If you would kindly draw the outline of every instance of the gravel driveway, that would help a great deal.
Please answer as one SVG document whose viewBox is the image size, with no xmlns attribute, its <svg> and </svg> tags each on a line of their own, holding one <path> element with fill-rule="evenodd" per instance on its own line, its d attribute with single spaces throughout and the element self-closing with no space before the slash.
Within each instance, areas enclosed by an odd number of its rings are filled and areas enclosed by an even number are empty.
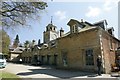
<svg viewBox="0 0 120 80">
<path fill-rule="evenodd" d="M 77 78 L 75 79 L 80 78 L 90 78 L 94 79 L 92 78 L 96 79 L 103 78 L 107 78 L 104 80 L 120 80 L 115 78 L 116 77 L 111 77 L 110 75 L 106 74 L 102 74 L 102 76 L 96 76 L 96 74 L 92 73 L 77 71 L 72 71 L 60 70 L 45 66 L 31 66 L 27 65 L 19 64 L 8 63 L 6 67 L 7 68 L 2 69 L 2 71 L 5 71 L 13 73 L 23 78 L 37 78 L 35 79 L 40 78 L 55 78 L 66 79 L 70 79 L 70 78 L 72 79 Z M 110 79 L 107 79 L 108 78 Z"/>
</svg>

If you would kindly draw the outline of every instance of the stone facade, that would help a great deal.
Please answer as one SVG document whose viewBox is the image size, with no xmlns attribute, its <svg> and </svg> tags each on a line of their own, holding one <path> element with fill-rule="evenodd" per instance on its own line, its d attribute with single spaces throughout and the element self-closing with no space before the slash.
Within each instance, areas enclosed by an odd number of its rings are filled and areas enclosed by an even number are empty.
<svg viewBox="0 0 120 80">
<path fill-rule="evenodd" d="M 51 40 L 45 39 L 45 37 L 44 35 L 45 43 L 42 43 L 42 45 L 38 47 L 36 46 L 33 51 L 29 50 L 23 52 L 22 57 L 24 62 L 27 62 L 34 63 L 34 61 L 41 61 L 43 65 L 44 64 L 50 65 L 54 65 L 58 68 L 69 69 L 73 69 L 91 71 L 96 71 L 97 69 L 96 60 L 98 55 L 101 55 L 102 57 L 102 71 L 105 73 L 110 73 L 111 71 L 111 65 L 115 63 L 115 49 L 117 49 L 120 45 L 120 41 L 108 32 L 106 31 L 105 26 L 106 20 L 98 22 L 93 24 L 86 22 L 80 22 L 76 20 L 72 19 L 68 22 L 69 27 L 70 25 L 70 30 L 69 32 L 64 34 L 64 30 L 60 29 L 62 30 L 62 37 L 60 31 L 60 36 L 56 38 Z M 46 42 L 47 41 L 49 42 Z"/>
<path fill-rule="evenodd" d="M 120 41 L 120 0 L 118 3 L 118 37 Z"/>
<path fill-rule="evenodd" d="M 9 50 L 9 54 L 10 56 L 9 61 L 16 62 L 16 63 L 20 61 L 19 60 L 21 57 L 21 55 L 25 49 L 26 48 L 21 47 L 17 47 L 15 48 L 10 48 Z"/>
</svg>

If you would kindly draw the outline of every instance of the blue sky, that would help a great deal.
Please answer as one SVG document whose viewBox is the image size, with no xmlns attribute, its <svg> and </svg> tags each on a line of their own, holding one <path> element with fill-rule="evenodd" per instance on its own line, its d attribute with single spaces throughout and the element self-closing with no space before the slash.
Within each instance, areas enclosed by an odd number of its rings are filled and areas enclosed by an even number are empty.
<svg viewBox="0 0 120 80">
<path fill-rule="evenodd" d="M 20 43 L 22 43 L 26 41 L 27 40 L 32 41 L 33 39 L 36 40 L 36 44 L 39 38 L 40 40 L 41 38 L 41 42 L 43 42 L 43 31 L 45 31 L 46 27 L 50 22 L 51 20 L 51 16 L 53 16 L 53 24 L 57 26 L 57 30 L 60 30 L 61 26 L 65 31 L 65 32 L 69 31 L 69 26 L 67 26 L 67 22 L 71 19 L 75 19 L 80 21 L 82 19 L 91 23 L 97 22 L 101 20 L 106 19 L 108 23 L 108 26 L 106 27 L 114 27 L 115 31 L 114 32 L 115 36 L 118 37 L 118 3 L 117 5 L 118 0 L 113 2 L 111 1 L 113 0 L 106 0 L 97 2 L 93 1 L 94 2 L 84 1 L 78 1 L 76 0 L 75 2 L 68 0 L 64 0 L 64 2 L 62 2 L 58 0 L 55 1 L 53 0 L 53 2 L 48 1 L 48 6 L 45 11 L 42 12 L 42 14 L 40 13 L 41 18 L 35 20 L 29 19 L 27 24 L 31 25 L 31 27 L 29 28 L 20 28 L 14 32 L 10 32 L 9 30 L 8 34 L 10 35 L 11 41 L 13 41 L 16 35 L 17 34 L 18 34 L 20 39 Z"/>
</svg>

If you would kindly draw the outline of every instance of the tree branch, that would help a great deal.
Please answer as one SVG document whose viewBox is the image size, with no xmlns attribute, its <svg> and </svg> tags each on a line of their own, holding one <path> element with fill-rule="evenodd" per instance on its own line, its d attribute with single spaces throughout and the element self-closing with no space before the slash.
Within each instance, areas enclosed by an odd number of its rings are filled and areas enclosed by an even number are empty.
<svg viewBox="0 0 120 80">
<path fill-rule="evenodd" d="M 2 20 L 3 23 L 8 26 L 10 25 L 11 27 L 11 24 L 9 24 L 15 22 L 17 25 L 17 23 L 23 25 L 25 25 L 26 19 L 31 17 L 31 18 L 35 16 L 30 14 L 37 14 L 38 11 L 43 10 L 47 7 L 47 3 L 43 2 L 2 2 L 3 4 L 2 5 L 2 9 L 0 9 L 0 14 L 4 20 Z M 12 26 L 14 26 L 13 24 Z"/>
</svg>

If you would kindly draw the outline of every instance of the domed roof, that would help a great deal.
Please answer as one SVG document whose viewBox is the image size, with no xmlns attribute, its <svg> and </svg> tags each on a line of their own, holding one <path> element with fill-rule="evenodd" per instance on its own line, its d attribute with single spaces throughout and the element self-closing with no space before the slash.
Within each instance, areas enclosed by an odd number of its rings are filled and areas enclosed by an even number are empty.
<svg viewBox="0 0 120 80">
<path fill-rule="evenodd" d="M 50 23 L 50 24 L 47 25 L 46 28 L 53 27 L 57 28 L 56 27 L 56 26 Z"/>
</svg>

